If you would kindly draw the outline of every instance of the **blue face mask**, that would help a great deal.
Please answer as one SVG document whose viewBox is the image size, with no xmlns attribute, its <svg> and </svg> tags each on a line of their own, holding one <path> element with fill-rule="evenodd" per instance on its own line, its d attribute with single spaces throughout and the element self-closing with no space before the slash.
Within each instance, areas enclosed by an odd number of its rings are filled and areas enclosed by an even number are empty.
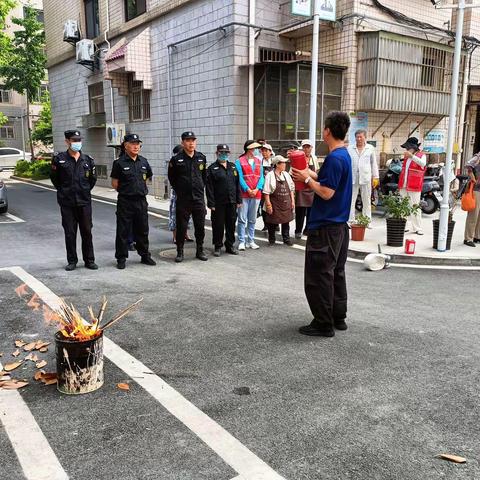
<svg viewBox="0 0 480 480">
<path fill-rule="evenodd" d="M 70 149 L 75 152 L 79 152 L 82 148 L 82 142 L 74 142 L 70 144 Z"/>
<path fill-rule="evenodd" d="M 257 148 L 255 148 L 253 154 L 254 152 L 254 156 L 256 157 L 260 157 L 261 155 L 261 153 L 259 149 Z"/>
<path fill-rule="evenodd" d="M 219 153 L 218 158 L 218 159 L 220 162 L 224 162 L 228 161 L 229 157 L 229 154 L 225 152 L 221 152 L 223 153 Z"/>
</svg>

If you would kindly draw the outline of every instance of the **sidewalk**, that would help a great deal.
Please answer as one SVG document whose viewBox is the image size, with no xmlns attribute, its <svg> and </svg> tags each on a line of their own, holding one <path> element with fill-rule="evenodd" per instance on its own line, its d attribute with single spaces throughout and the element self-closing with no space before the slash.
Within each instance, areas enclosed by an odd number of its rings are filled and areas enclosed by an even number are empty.
<svg viewBox="0 0 480 480">
<path fill-rule="evenodd" d="M 383 252 L 392 256 L 392 263 L 440 265 L 447 266 L 480 266 L 480 245 L 474 248 L 463 245 L 463 236 L 467 214 L 458 207 L 455 212 L 454 217 L 456 223 L 450 251 L 440 252 L 432 248 L 433 240 L 433 229 L 432 220 L 439 217 L 438 211 L 433 215 L 423 215 L 423 228 L 425 235 L 421 236 L 405 233 L 405 239 L 414 239 L 416 243 L 415 255 L 406 255 L 403 247 L 386 247 L 386 221 L 380 214 L 374 213 L 371 228 L 366 231 L 365 240 L 361 242 L 350 242 L 349 253 L 350 257 L 363 259 L 366 254 L 378 251 L 379 244 Z M 150 211 L 168 215 L 169 207 L 169 200 L 158 199 L 148 194 L 147 199 Z M 95 186 L 92 192 L 94 198 L 116 202 L 118 192 L 108 187 Z M 49 179 L 36 181 L 11 176 L 12 179 L 41 185 L 53 188 Z M 264 224 L 260 217 L 257 221 L 256 229 L 260 231 Z M 305 245 L 306 236 L 294 241 L 301 245 Z M 293 236 L 295 221 L 291 225 L 291 236 Z M 207 209 L 207 219 L 210 220 L 210 210 Z"/>
</svg>

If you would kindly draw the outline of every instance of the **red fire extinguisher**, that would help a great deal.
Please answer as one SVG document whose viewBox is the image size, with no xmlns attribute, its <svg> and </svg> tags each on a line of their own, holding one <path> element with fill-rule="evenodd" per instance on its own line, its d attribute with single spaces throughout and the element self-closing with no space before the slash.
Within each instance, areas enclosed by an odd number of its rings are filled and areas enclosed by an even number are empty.
<svg viewBox="0 0 480 480">
<path fill-rule="evenodd" d="M 413 255 L 415 252 L 415 248 L 416 244 L 415 240 L 411 239 L 407 239 L 405 245 L 405 253 Z"/>
</svg>

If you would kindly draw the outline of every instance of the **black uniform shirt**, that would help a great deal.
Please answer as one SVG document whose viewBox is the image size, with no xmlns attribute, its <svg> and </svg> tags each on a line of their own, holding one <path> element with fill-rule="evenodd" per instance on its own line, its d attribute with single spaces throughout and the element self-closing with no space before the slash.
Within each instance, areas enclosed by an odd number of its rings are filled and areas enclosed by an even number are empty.
<svg viewBox="0 0 480 480">
<path fill-rule="evenodd" d="M 242 202 L 241 192 L 238 173 L 235 164 L 231 162 L 226 162 L 226 167 L 224 167 L 218 160 L 207 168 L 207 181 L 206 185 L 207 199 L 207 206 L 210 208 L 220 205 L 229 204 L 241 204 Z"/>
<path fill-rule="evenodd" d="M 152 170 L 146 158 L 139 155 L 135 161 L 131 158 L 126 153 L 122 153 L 113 163 L 110 177 L 119 181 L 118 191 L 119 195 L 126 196 L 145 196 L 149 193 L 146 184 L 146 180 L 151 178 L 153 174 Z"/>
<path fill-rule="evenodd" d="M 206 176 L 206 157 L 200 152 L 195 151 L 193 157 L 189 156 L 183 151 L 172 157 L 169 163 L 168 172 L 168 178 L 171 185 L 175 191 L 177 196 L 177 200 L 181 202 L 191 202 L 204 204 Z"/>
<path fill-rule="evenodd" d="M 97 180 L 96 168 L 93 158 L 80 152 L 80 156 L 77 161 L 67 151 L 55 154 L 52 160 L 50 176 L 52 183 L 57 190 L 57 200 L 60 205 L 67 206 L 83 206 L 88 205 L 91 201 L 91 190 L 94 186 Z"/>
</svg>

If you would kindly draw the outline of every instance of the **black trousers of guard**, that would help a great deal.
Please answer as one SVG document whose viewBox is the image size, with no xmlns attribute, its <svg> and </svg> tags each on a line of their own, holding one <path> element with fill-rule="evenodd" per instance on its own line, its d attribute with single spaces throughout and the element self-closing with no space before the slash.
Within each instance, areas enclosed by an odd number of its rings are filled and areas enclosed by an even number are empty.
<svg viewBox="0 0 480 480">
<path fill-rule="evenodd" d="M 148 204 L 144 196 L 123 196 L 119 195 L 117 202 L 117 209 L 116 213 L 117 217 L 116 240 L 115 245 L 115 256 L 117 260 L 125 260 L 128 256 L 129 237 L 133 235 L 137 252 L 142 257 L 150 257 L 148 236 L 149 232 L 148 215 Z"/>
<path fill-rule="evenodd" d="M 189 200 L 185 201 L 177 197 L 176 204 L 176 238 L 177 250 L 183 250 L 189 219 L 191 215 L 194 226 L 194 232 L 197 248 L 203 247 L 205 232 L 205 223 L 206 209 L 204 204 L 199 202 L 193 202 Z"/>
<path fill-rule="evenodd" d="M 212 210 L 211 214 L 213 241 L 214 248 L 220 248 L 225 244 L 226 249 L 233 249 L 235 241 L 235 227 L 237 216 L 237 205 L 229 203 L 230 204 L 216 205 L 214 211 Z M 225 243 L 224 240 L 224 232 L 225 234 Z"/>
<path fill-rule="evenodd" d="M 345 273 L 345 265 L 347 258 L 349 239 L 349 229 L 347 224 L 333 224 L 308 232 L 306 250 L 304 280 L 305 292 L 309 306 L 314 317 L 311 325 L 321 328 L 334 325 L 335 320 L 345 319 L 347 314 L 347 291 Z"/>
<path fill-rule="evenodd" d="M 78 260 L 76 245 L 77 243 L 77 231 L 79 228 L 82 242 L 82 252 L 84 263 L 92 263 L 95 261 L 92 237 L 92 206 L 89 204 L 84 206 L 60 206 L 63 227 L 65 235 L 65 240 L 67 256 L 67 262 L 76 264 Z"/>
</svg>

